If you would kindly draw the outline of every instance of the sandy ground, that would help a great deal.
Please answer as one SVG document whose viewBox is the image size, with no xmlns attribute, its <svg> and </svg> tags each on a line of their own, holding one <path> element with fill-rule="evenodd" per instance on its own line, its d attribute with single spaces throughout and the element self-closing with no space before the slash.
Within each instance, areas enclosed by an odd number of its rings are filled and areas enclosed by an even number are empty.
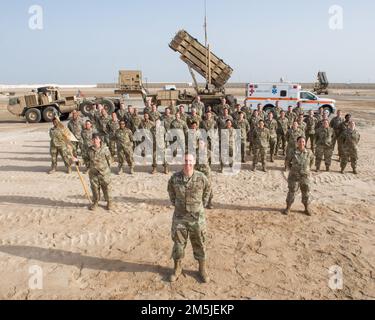
<svg viewBox="0 0 375 320">
<path fill-rule="evenodd" d="M 280 157 L 268 173 L 251 172 L 249 162 L 237 176 L 229 177 L 214 172 L 215 198 L 215 209 L 207 212 L 208 222 L 208 262 L 212 280 L 209 285 L 198 282 L 197 267 L 189 244 L 184 262 L 184 275 L 175 285 L 165 281 L 172 270 L 170 228 L 173 209 L 169 205 L 167 190 L 168 175 L 159 174 L 151 178 L 148 168 L 139 168 L 135 176 L 112 176 L 116 209 L 109 213 L 102 208 L 94 213 L 90 213 L 77 174 L 67 175 L 62 172 L 52 176 L 45 174 L 50 166 L 48 131 L 50 124 L 28 125 L 8 114 L 3 105 L 0 109 L 0 299 L 234 299 L 375 299 L 375 126 L 375 101 L 339 101 L 338 107 L 353 113 L 362 136 L 358 177 L 350 173 L 340 175 L 338 162 L 334 161 L 333 172 L 313 174 L 314 217 L 305 217 L 299 195 L 292 215 L 285 217 L 279 213 L 284 208 L 287 189 L 286 174 L 281 170 L 283 163 Z M 343 270 L 343 290 L 329 289 L 329 268 L 336 265 Z M 43 290 L 32 290 L 28 284 L 31 278 L 30 267 L 37 265 L 42 268 Z"/>
</svg>

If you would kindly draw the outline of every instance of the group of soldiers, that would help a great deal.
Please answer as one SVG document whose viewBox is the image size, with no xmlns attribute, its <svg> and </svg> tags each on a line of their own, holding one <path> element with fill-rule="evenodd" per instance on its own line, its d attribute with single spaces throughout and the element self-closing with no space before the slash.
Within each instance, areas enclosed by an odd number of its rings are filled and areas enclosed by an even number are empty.
<svg viewBox="0 0 375 320">
<path fill-rule="evenodd" d="M 354 174 L 357 174 L 358 148 L 360 137 L 350 113 L 343 118 L 340 110 L 330 121 L 328 113 L 321 109 L 316 116 L 312 110 L 306 117 L 300 106 L 288 108 L 287 113 L 277 104 L 271 112 L 265 113 L 260 103 L 255 110 L 241 105 L 229 106 L 224 98 L 217 106 L 205 106 L 198 96 L 191 106 L 190 112 L 186 114 L 184 106 L 166 108 L 163 116 L 158 110 L 157 105 L 148 100 L 142 117 L 138 115 L 138 110 L 129 105 L 127 110 L 122 102 L 118 111 L 109 115 L 102 105 L 94 105 L 87 120 L 83 120 L 77 111 L 73 112 L 68 127 L 75 137 L 70 149 L 66 145 L 66 140 L 58 124 L 58 118 L 53 121 L 54 126 L 50 129 L 52 165 L 51 174 L 56 171 L 58 153 L 62 157 L 69 174 L 73 163 L 79 164 L 80 155 L 89 175 L 92 192 L 92 203 L 88 209 L 96 211 L 102 190 L 109 211 L 113 206 L 110 194 L 111 166 L 117 155 L 118 167 L 118 174 L 123 174 L 126 162 L 130 168 L 130 174 L 134 174 L 134 149 L 138 143 L 133 137 L 139 129 L 147 129 L 152 133 L 153 145 L 153 174 L 157 172 L 157 163 L 155 153 L 156 134 L 159 128 L 163 128 L 165 132 L 171 129 L 180 129 L 185 137 L 192 131 L 196 141 L 193 151 L 189 150 L 184 157 L 184 169 L 172 175 L 168 184 L 168 190 L 171 201 L 175 208 L 172 226 L 172 238 L 174 242 L 173 255 L 175 267 L 170 279 L 175 282 L 182 273 L 181 262 L 184 256 L 184 252 L 189 236 L 193 247 L 195 259 L 199 261 L 199 272 L 204 283 L 209 281 L 206 265 L 205 239 L 206 235 L 205 208 L 212 208 L 213 188 L 212 184 L 210 154 L 212 147 L 210 139 L 199 138 L 198 129 L 206 131 L 227 131 L 232 139 L 234 129 L 238 129 L 241 134 L 241 162 L 245 164 L 247 153 L 253 156 L 253 171 L 261 161 L 263 171 L 267 171 L 265 155 L 270 154 L 270 162 L 274 162 L 276 156 L 285 156 L 285 170 L 289 170 L 288 185 L 289 190 L 286 201 L 287 208 L 282 213 L 289 214 L 298 188 L 301 192 L 306 215 L 311 215 L 310 202 L 310 173 L 314 163 L 318 172 L 324 159 L 326 170 L 330 170 L 333 152 L 337 143 L 342 174 L 350 161 Z M 168 163 L 164 158 L 164 173 L 169 174 Z M 229 156 L 233 158 L 233 146 L 230 142 Z M 221 158 L 221 170 L 226 165 Z M 200 159 L 202 154 L 206 154 L 206 159 Z M 306 149 L 309 141 L 311 148 Z"/>
</svg>

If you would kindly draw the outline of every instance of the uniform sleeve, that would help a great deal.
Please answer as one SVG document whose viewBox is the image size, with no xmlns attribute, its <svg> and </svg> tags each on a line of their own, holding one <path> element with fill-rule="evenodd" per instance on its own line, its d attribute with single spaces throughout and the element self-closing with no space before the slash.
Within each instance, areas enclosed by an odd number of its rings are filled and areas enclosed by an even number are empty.
<svg viewBox="0 0 375 320">
<path fill-rule="evenodd" d="M 201 177 L 204 179 L 204 188 L 203 190 L 202 201 L 205 208 L 208 205 L 211 191 L 211 186 L 208 180 L 205 176 Z"/>
<path fill-rule="evenodd" d="M 289 169 L 292 167 L 292 160 L 294 153 L 292 152 L 288 152 L 285 160 L 285 166 L 288 170 Z"/>
<path fill-rule="evenodd" d="M 176 195 L 174 187 L 173 178 L 173 176 L 172 176 L 169 181 L 168 184 L 168 192 L 170 200 L 173 205 L 174 207 L 175 205 Z"/>
<path fill-rule="evenodd" d="M 108 166 L 111 167 L 112 159 L 111 154 L 107 146 L 105 149 L 105 155 Z"/>
</svg>

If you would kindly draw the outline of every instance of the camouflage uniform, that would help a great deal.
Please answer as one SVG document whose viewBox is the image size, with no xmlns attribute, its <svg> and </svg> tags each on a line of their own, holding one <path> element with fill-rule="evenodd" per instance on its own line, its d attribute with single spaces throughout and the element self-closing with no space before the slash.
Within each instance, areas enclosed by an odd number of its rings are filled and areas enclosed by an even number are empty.
<svg viewBox="0 0 375 320">
<path fill-rule="evenodd" d="M 310 175 L 310 170 L 314 163 L 314 156 L 311 151 L 306 149 L 302 152 L 298 149 L 296 149 L 288 155 L 286 162 L 287 166 L 290 170 L 288 181 L 288 186 L 289 192 L 286 200 L 288 208 L 290 208 L 294 202 L 296 193 L 298 190 L 298 186 L 301 190 L 302 194 L 302 202 L 305 206 L 306 209 L 310 203 L 310 186 L 311 182 Z"/>
<path fill-rule="evenodd" d="M 332 144 L 333 151 L 335 149 L 336 143 L 338 141 L 340 134 L 340 126 L 344 121 L 344 119 L 338 116 L 335 116 L 330 122 L 330 126 L 334 131 L 335 134 Z M 338 146 L 339 150 L 339 155 L 341 146 Z"/>
<path fill-rule="evenodd" d="M 271 122 L 268 118 L 265 122 L 265 128 L 266 126 L 269 130 L 270 138 L 269 142 L 270 148 L 271 162 L 273 162 L 274 155 L 277 155 L 277 148 L 276 150 L 277 142 L 277 132 L 278 124 L 276 120 L 274 119 L 273 118 Z"/>
<path fill-rule="evenodd" d="M 148 143 L 152 143 L 153 149 L 153 163 L 152 167 L 154 168 L 158 167 L 156 165 L 156 163 L 154 160 L 156 157 L 156 149 L 155 136 L 155 132 L 154 127 L 155 129 L 155 123 L 150 120 L 145 121 L 144 119 L 143 119 L 140 124 L 139 129 L 148 130 L 152 134 L 152 139 L 153 139 L 152 141 L 148 141 Z M 142 151 L 143 156 L 148 156 L 145 154 L 145 150 Z M 151 137 L 145 137 L 145 139 L 147 139 L 151 138 Z"/>
<path fill-rule="evenodd" d="M 117 145 L 119 168 L 119 172 L 120 174 L 121 170 L 125 170 L 125 161 L 126 161 L 130 168 L 132 173 L 134 168 L 133 147 L 133 134 L 131 130 L 127 128 L 121 128 L 116 131 L 115 138 Z"/>
<path fill-rule="evenodd" d="M 186 137 L 188 132 L 188 128 L 185 121 L 184 121 L 180 119 L 179 120 L 175 119 L 171 124 L 171 129 L 178 130 L 183 130 L 179 132 L 179 137 L 175 137 L 173 141 L 172 140 L 172 144 L 178 140 L 179 142 L 179 146 L 178 146 L 181 150 L 185 150 L 186 145 L 187 141 Z M 178 155 L 177 154 L 177 150 L 174 152 L 174 156 Z"/>
<path fill-rule="evenodd" d="M 107 117 L 100 116 L 99 118 L 98 116 L 96 123 L 97 123 L 97 127 L 96 128 L 104 144 L 105 143 L 108 147 L 109 145 L 109 125 L 110 119 L 111 118 Z"/>
<path fill-rule="evenodd" d="M 221 104 L 214 106 L 212 109 L 213 112 L 219 117 L 221 117 L 223 115 L 224 109 L 228 109 L 229 111 L 229 113 L 231 113 L 231 109 L 232 110 L 229 104 L 224 104 L 226 105 Z"/>
<path fill-rule="evenodd" d="M 116 154 L 116 133 L 119 128 L 119 123 L 118 121 L 114 121 L 111 119 L 108 123 L 109 142 L 109 148 L 112 158 L 114 158 Z"/>
<path fill-rule="evenodd" d="M 269 146 L 270 137 L 270 133 L 269 129 L 265 127 L 261 130 L 259 127 L 255 129 L 253 133 L 254 149 L 253 166 L 253 170 L 255 170 L 257 164 L 260 158 L 263 168 L 264 171 L 266 167 L 266 153 Z"/>
<path fill-rule="evenodd" d="M 302 136 L 303 138 L 304 136 L 304 132 L 299 128 L 298 127 L 296 131 L 292 128 L 288 130 L 287 137 L 287 143 L 288 141 L 287 147 L 286 158 L 287 156 L 285 163 L 285 167 L 287 167 L 287 158 L 291 156 L 291 154 L 293 154 L 297 147 L 297 139 Z"/>
<path fill-rule="evenodd" d="M 349 121 L 346 120 L 341 123 L 338 129 L 338 135 L 337 139 L 338 145 L 339 155 L 340 159 L 344 156 L 343 143 L 343 134 L 349 127 Z"/>
<path fill-rule="evenodd" d="M 341 167 L 342 173 L 350 160 L 352 168 L 355 174 L 356 172 L 357 174 L 358 151 L 358 144 L 360 140 L 360 136 L 359 132 L 355 129 L 356 130 L 352 130 L 349 128 L 343 132 L 341 136 L 342 142 L 342 152 L 343 152 L 341 160 Z"/>
<path fill-rule="evenodd" d="M 117 114 L 117 117 L 119 121 L 123 121 L 127 122 L 126 121 L 125 117 L 127 116 L 127 111 L 125 110 L 119 109 L 116 114 Z"/>
<path fill-rule="evenodd" d="M 250 126 L 249 141 L 249 154 L 251 155 L 255 148 L 254 145 L 254 132 L 257 128 L 260 120 L 262 120 L 262 117 L 258 116 L 256 117 L 253 115 L 252 115 L 249 122 Z"/>
<path fill-rule="evenodd" d="M 275 121 L 276 119 L 277 121 L 280 117 L 280 116 L 282 109 L 281 107 L 275 107 L 273 111 Z"/>
<path fill-rule="evenodd" d="M 280 118 L 277 122 L 278 122 L 277 136 L 277 140 L 276 153 L 277 153 L 281 146 L 283 153 L 282 153 L 285 157 L 286 148 L 286 144 L 287 140 L 286 138 L 289 127 L 289 121 L 286 117 L 283 119 Z"/>
<path fill-rule="evenodd" d="M 299 127 L 300 129 L 303 133 L 304 137 L 306 137 L 306 130 L 307 126 L 305 122 L 303 121 L 298 121 Z"/>
<path fill-rule="evenodd" d="M 148 112 L 150 120 L 154 122 L 156 122 L 156 121 L 161 119 L 161 114 L 157 111 L 153 112 L 155 111 L 151 111 L 149 112 Z"/>
<path fill-rule="evenodd" d="M 126 126 L 128 127 L 132 130 L 133 134 L 136 132 L 140 125 L 142 121 L 141 117 L 136 114 L 132 114 L 131 117 L 131 122 Z"/>
<path fill-rule="evenodd" d="M 89 149 L 92 145 L 92 137 L 95 132 L 94 131 L 92 128 L 88 130 L 87 128 L 83 129 L 81 133 L 82 143 L 82 158 L 84 163 L 87 169 L 89 166 L 89 152 L 88 154 Z"/>
<path fill-rule="evenodd" d="M 205 106 L 203 102 L 193 101 L 195 102 L 193 102 L 191 107 L 196 109 L 197 113 L 201 118 L 202 116 L 203 115 L 205 110 Z"/>
<path fill-rule="evenodd" d="M 83 128 L 83 124 L 82 120 L 78 118 L 79 119 L 75 120 L 71 119 L 68 124 L 68 128 L 73 134 L 78 141 L 77 142 L 75 141 L 72 142 L 73 150 L 73 155 L 74 157 L 78 157 L 78 150 L 79 148 L 82 154 L 82 148 L 81 133 Z"/>
<path fill-rule="evenodd" d="M 59 153 L 62 158 L 64 163 L 67 168 L 70 168 L 70 162 L 71 156 L 67 145 L 64 139 L 63 131 L 61 129 L 53 127 L 49 130 L 49 135 L 51 139 L 50 144 L 50 151 L 52 163 L 52 169 L 56 170 L 57 166 L 57 161 L 58 155 Z"/>
<path fill-rule="evenodd" d="M 90 147 L 88 152 L 89 156 L 89 177 L 92 191 L 93 195 L 93 200 L 94 204 L 99 202 L 100 197 L 100 188 L 103 192 L 105 200 L 109 203 L 111 202 L 110 192 L 111 174 L 110 166 L 111 164 L 111 155 L 109 150 L 106 145 L 102 144 L 102 145 L 98 150 L 93 146 Z"/>
<path fill-rule="evenodd" d="M 293 111 L 287 111 L 286 113 L 286 117 L 288 120 L 288 124 L 289 128 L 291 128 L 293 123 L 295 120 L 297 116 L 295 112 Z"/>
<path fill-rule="evenodd" d="M 333 150 L 332 145 L 333 147 L 334 132 L 332 128 L 321 128 L 316 131 L 316 166 L 317 170 L 320 170 L 321 161 L 323 160 L 323 155 L 324 157 L 325 163 L 327 170 L 328 171 L 331 165 Z"/>
<path fill-rule="evenodd" d="M 187 121 L 186 121 L 189 128 L 190 128 L 193 122 L 196 122 L 197 124 L 198 129 L 200 126 L 201 120 L 201 116 L 200 118 L 199 114 L 196 114 L 196 116 L 191 116 L 193 115 L 188 116 Z"/>
<path fill-rule="evenodd" d="M 234 129 L 233 127 L 228 129 L 229 128 L 221 129 L 224 130 L 223 137 L 225 137 L 225 140 L 221 141 L 221 134 L 220 137 L 220 145 L 219 147 L 220 151 L 220 155 L 221 171 L 223 171 L 225 165 L 224 160 L 222 157 L 222 148 L 224 143 L 229 143 L 227 147 L 224 151 L 224 155 L 228 158 L 229 162 L 229 166 L 232 168 L 233 167 L 234 159 L 233 160 L 234 154 Z M 226 136 L 227 133 L 228 137 L 227 139 Z"/>
<path fill-rule="evenodd" d="M 244 119 L 241 121 L 239 120 L 235 122 L 235 128 L 241 130 L 241 159 L 243 163 L 245 162 L 246 148 L 246 143 L 248 139 L 250 131 L 250 125 L 246 119 Z"/>
<path fill-rule="evenodd" d="M 206 250 L 205 246 L 206 234 L 206 221 L 204 208 L 208 203 L 210 195 L 210 186 L 208 181 L 204 174 L 195 170 L 193 174 L 190 178 L 184 176 L 183 170 L 173 175 L 169 181 L 168 186 L 168 191 L 171 202 L 175 206 L 171 232 L 174 245 L 172 254 L 173 260 L 183 260 L 186 246 L 189 236 L 193 248 L 194 258 L 199 261 L 206 260 Z"/>
<path fill-rule="evenodd" d="M 306 140 L 306 147 L 309 140 L 311 141 L 311 149 L 314 154 L 315 152 L 315 133 L 316 135 L 315 129 L 317 122 L 316 118 L 312 116 L 313 117 L 309 116 L 310 117 L 307 117 L 305 121 L 306 123 L 306 128 L 305 132 Z"/>
</svg>

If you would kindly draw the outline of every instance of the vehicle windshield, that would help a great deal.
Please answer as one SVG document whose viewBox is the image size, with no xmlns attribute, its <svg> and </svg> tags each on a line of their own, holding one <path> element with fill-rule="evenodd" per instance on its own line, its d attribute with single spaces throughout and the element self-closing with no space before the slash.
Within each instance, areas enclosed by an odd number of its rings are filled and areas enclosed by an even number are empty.
<svg viewBox="0 0 375 320">
<path fill-rule="evenodd" d="M 13 98 L 9 99 L 9 105 L 14 105 L 18 104 L 18 98 Z"/>
<path fill-rule="evenodd" d="M 317 100 L 317 97 L 311 93 L 309 92 L 301 92 L 301 99 L 310 100 Z"/>
</svg>

